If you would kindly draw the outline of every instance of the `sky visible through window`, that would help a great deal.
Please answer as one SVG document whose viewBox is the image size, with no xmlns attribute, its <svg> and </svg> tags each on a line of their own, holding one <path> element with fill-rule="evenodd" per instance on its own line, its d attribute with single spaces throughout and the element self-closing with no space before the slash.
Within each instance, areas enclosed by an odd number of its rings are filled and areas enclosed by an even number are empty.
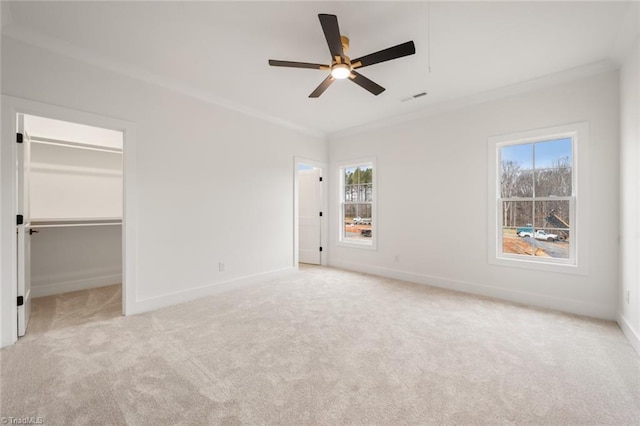
<svg viewBox="0 0 640 426">
<path fill-rule="evenodd" d="M 561 158 L 567 158 L 569 164 L 572 164 L 572 138 L 557 139 L 539 142 L 506 146 L 501 149 L 501 161 L 512 161 L 518 164 L 523 170 L 532 169 L 534 158 L 533 152 L 535 144 L 535 165 L 536 169 L 549 168 Z"/>
<path fill-rule="evenodd" d="M 502 252 L 508 254 L 568 259 L 572 242 L 571 207 L 573 168 L 572 137 L 549 139 L 500 147 L 500 191 L 502 210 Z"/>
</svg>

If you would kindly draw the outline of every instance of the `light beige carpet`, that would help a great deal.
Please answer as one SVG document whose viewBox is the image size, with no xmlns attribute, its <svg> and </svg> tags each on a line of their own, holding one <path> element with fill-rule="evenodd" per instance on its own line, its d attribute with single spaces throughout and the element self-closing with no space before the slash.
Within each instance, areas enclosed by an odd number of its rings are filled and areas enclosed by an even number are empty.
<svg viewBox="0 0 640 426">
<path fill-rule="evenodd" d="M 121 318 L 119 286 L 36 299 L 28 336 L 1 352 L 1 416 L 41 416 L 46 424 L 132 425 L 215 424 L 346 424 L 391 425 L 415 424 L 628 425 L 640 423 L 640 360 L 615 323 L 589 319 L 360 274 L 326 268 L 304 267 L 299 274 L 247 288 L 138 316 Z"/>
</svg>

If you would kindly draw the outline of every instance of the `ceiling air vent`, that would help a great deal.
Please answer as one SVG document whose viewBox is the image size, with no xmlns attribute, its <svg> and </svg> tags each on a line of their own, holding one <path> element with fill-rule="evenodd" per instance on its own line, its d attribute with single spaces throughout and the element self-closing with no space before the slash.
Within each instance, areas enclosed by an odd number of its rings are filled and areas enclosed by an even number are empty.
<svg viewBox="0 0 640 426">
<path fill-rule="evenodd" d="M 418 93 L 406 98 L 402 99 L 401 102 L 404 102 L 416 99 L 427 95 L 427 92 L 425 91 Z"/>
</svg>

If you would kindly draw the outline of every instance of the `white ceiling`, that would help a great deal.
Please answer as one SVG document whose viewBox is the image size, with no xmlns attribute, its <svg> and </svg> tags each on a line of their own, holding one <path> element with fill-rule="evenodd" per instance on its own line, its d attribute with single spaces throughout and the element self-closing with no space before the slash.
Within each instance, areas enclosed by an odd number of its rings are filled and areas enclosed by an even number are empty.
<svg viewBox="0 0 640 426">
<path fill-rule="evenodd" d="M 428 6 L 426 2 L 42 2 L 22 1 L 9 4 L 10 23 L 3 18 L 3 34 L 16 37 L 27 32 L 58 43 L 63 42 L 96 57 L 140 71 L 140 75 L 153 75 L 175 87 L 185 87 L 202 97 L 291 123 L 313 131 L 331 133 L 387 117 L 399 115 L 604 60 L 609 59 L 630 2 L 433 2 Z M 354 58 L 410 40 L 417 46 L 415 55 L 363 68 L 361 73 L 388 89 L 377 97 L 348 81 L 337 81 L 318 100 L 307 97 L 326 75 L 324 71 L 268 67 L 268 58 L 328 64 L 330 55 L 317 17 L 318 13 L 337 14 L 341 33 L 351 38 L 350 56 Z M 427 96 L 407 102 L 400 100 L 426 90 Z M 428 32 L 428 10 L 432 27 Z"/>
</svg>

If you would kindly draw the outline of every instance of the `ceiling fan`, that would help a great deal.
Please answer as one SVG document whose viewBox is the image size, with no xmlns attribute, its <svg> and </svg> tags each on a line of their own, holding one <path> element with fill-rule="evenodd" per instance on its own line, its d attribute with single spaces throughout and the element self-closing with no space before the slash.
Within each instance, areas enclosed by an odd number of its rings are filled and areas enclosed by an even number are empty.
<svg viewBox="0 0 640 426">
<path fill-rule="evenodd" d="M 318 14 L 319 19 L 332 57 L 331 65 L 275 60 L 269 60 L 270 66 L 316 69 L 330 71 L 330 73 L 308 97 L 317 98 L 337 79 L 344 79 L 348 78 L 355 83 L 377 96 L 386 89 L 355 71 L 357 69 L 410 55 L 415 54 L 415 46 L 413 41 L 406 42 L 374 53 L 351 60 L 346 54 L 349 47 L 349 38 L 340 35 L 337 18 L 335 15 L 325 14 Z"/>
</svg>

